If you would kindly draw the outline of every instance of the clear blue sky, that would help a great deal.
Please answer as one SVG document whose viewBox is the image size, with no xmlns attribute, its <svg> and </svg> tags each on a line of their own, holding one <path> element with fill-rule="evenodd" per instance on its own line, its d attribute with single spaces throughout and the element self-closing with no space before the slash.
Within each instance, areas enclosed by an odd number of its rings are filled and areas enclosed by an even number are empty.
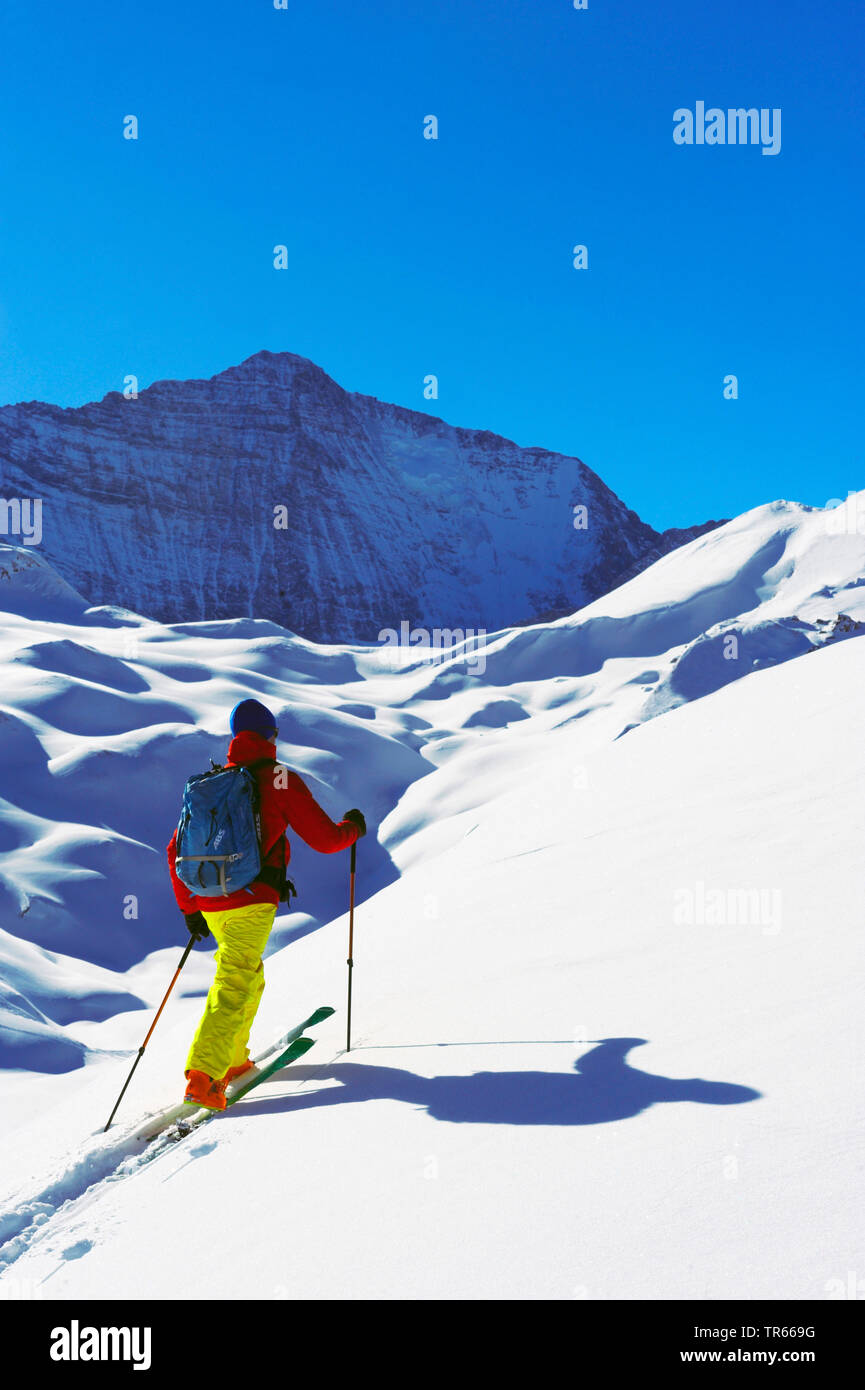
<svg viewBox="0 0 865 1390">
<path fill-rule="evenodd" d="M 39 398 L 70 406 L 99 398 L 134 372 L 140 381 L 209 376 L 265 347 L 309 356 L 347 388 L 580 457 L 647 520 L 660 528 L 738 512 L 779 496 L 819 504 L 863 485 L 862 364 L 863 152 L 860 94 L 865 13 L 861 0 L 729 0 L 723 5 L 693 0 L 591 0 L 585 12 L 568 0 L 291 0 L 279 11 L 270 0 L 83 4 L 5 0 L 0 25 L 0 403 Z M 677 146 L 672 139 L 674 109 L 706 106 L 782 108 L 782 149 L 776 157 L 749 146 Z M 588 244 L 589 270 L 572 269 L 571 247 Z M 274 244 L 289 246 L 290 270 L 272 269 Z M 138 142 L 121 138 L 125 114 L 140 119 Z M 439 401 L 423 400 L 425 374 L 439 376 Z M 739 400 L 722 399 L 725 374 L 739 376 Z M 439 141 L 422 139 L 422 119 L 439 117 Z"/>
</svg>

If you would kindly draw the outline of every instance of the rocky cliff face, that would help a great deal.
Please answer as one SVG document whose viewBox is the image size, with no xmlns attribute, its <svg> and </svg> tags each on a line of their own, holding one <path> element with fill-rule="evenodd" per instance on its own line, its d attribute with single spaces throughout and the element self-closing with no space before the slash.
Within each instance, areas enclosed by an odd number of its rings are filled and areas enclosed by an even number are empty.
<svg viewBox="0 0 865 1390">
<path fill-rule="evenodd" d="M 617 585 L 663 553 L 711 526 L 659 534 L 636 517 L 581 461 L 537 448 L 522 448 L 492 433 L 458 428 L 432 417 L 343 390 L 312 362 L 292 354 L 262 352 L 208 380 L 157 382 L 132 401 L 112 392 L 100 402 L 69 410 L 36 401 L 0 408 L 0 495 L 42 500 L 41 552 L 92 604 L 117 603 L 166 622 L 246 615 L 265 617 L 318 641 L 371 640 L 404 621 L 429 629 L 494 629 L 569 612 Z M 575 507 L 585 506 L 586 529 L 574 528 Z"/>
</svg>

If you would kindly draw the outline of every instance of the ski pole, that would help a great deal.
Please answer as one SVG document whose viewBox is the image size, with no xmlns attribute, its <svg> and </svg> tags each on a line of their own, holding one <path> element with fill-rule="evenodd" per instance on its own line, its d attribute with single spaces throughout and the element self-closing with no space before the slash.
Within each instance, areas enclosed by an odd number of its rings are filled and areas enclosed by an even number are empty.
<svg viewBox="0 0 865 1390">
<path fill-rule="evenodd" d="M 183 953 L 181 960 L 152 1022 L 131 1069 L 104 1128 L 103 1133 L 109 1128 L 139 1062 L 171 992 L 195 942 L 195 938 L 190 935 L 190 940 Z"/>
<path fill-rule="evenodd" d="M 353 924 L 355 892 L 356 856 L 356 840 L 351 846 L 350 875 L 349 943 L 347 964 L 348 968 L 347 1032 L 346 1052 L 350 1051 L 351 1043 L 351 1012 L 352 990 L 353 952 Z"/>
</svg>

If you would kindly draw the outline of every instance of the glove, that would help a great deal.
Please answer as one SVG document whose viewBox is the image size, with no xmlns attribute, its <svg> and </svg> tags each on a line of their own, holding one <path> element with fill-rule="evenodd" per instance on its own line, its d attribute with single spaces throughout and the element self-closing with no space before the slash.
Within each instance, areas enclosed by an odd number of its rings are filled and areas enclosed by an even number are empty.
<svg viewBox="0 0 865 1390">
<path fill-rule="evenodd" d="M 354 825 L 358 831 L 358 837 L 364 836 L 367 832 L 365 820 L 363 815 L 359 809 L 351 809 L 344 814 L 343 819 Z"/>
<path fill-rule="evenodd" d="M 199 942 L 211 935 L 203 914 L 199 911 L 189 914 L 184 914 L 186 923 L 188 930 L 194 941 Z"/>
</svg>

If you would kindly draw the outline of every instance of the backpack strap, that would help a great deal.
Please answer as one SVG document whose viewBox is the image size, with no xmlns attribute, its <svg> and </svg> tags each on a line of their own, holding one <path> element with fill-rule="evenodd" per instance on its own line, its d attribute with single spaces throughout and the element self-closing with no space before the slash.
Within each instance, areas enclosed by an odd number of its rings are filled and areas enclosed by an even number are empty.
<svg viewBox="0 0 865 1390">
<path fill-rule="evenodd" d="M 263 864 L 253 883 L 261 883 L 271 888 L 279 894 L 279 900 L 290 905 L 292 895 L 297 896 L 297 890 L 292 880 L 287 876 L 285 863 L 280 866 Z M 275 759 L 265 758 L 260 758 L 249 764 L 243 764 L 249 771 L 255 771 L 264 766 L 276 767 L 281 765 Z"/>
<path fill-rule="evenodd" d="M 281 894 L 282 889 L 285 881 L 285 869 L 278 866 L 263 864 L 254 882 L 263 884 L 273 889 Z"/>
</svg>

